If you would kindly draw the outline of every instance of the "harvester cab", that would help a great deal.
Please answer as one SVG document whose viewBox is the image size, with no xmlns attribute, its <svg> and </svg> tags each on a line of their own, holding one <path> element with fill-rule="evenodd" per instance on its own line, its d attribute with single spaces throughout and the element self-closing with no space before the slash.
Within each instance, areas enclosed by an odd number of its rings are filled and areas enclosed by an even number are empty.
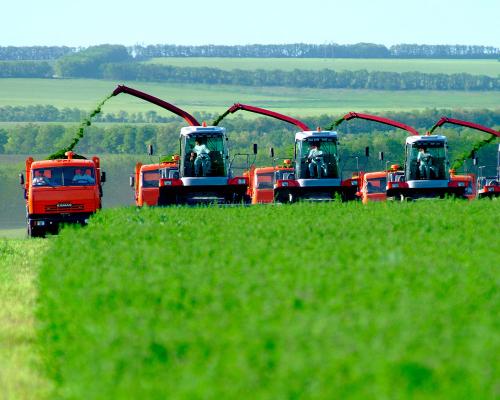
<svg viewBox="0 0 500 400">
<path fill-rule="evenodd" d="M 500 196 L 500 143 L 498 148 L 496 176 L 482 176 L 483 171 L 488 166 L 483 166 L 479 167 L 480 174 L 477 179 L 477 186 L 470 182 L 472 174 L 464 175 L 457 175 L 451 176 L 451 185 L 456 185 L 465 186 L 464 197 L 471 198 L 477 191 L 477 197 L 481 198 L 486 197 L 495 197 Z M 437 128 L 446 124 L 450 124 L 467 127 L 473 129 L 487 133 L 491 135 L 491 137 L 481 142 L 481 146 L 492 142 L 500 137 L 500 132 L 490 128 L 471 122 L 446 117 L 442 117 L 430 130 L 429 133 L 433 133 Z M 479 148 L 474 148 L 468 155 L 453 165 L 453 169 L 460 167 L 465 158 L 473 158 L 474 164 L 477 164 L 476 152 Z"/>
<path fill-rule="evenodd" d="M 175 172 L 166 174 L 159 180 L 159 192 L 158 205 L 213 203 L 239 203 L 248 201 L 246 194 L 248 186 L 248 177 L 240 176 L 234 177 L 228 163 L 229 153 L 227 146 L 228 140 L 225 129 L 217 126 L 208 126 L 204 123 L 200 124 L 194 117 L 185 111 L 165 101 L 150 95 L 128 87 L 119 85 L 112 94 L 126 93 L 150 102 L 168 110 L 180 116 L 190 125 L 180 129 L 179 142 L 178 176 Z"/>
<path fill-rule="evenodd" d="M 448 195 L 462 196 L 464 193 L 464 188 L 452 185 L 449 174 L 448 145 L 446 136 L 438 135 L 420 135 L 407 138 L 405 148 L 404 182 L 388 182 L 388 197 L 393 197 L 398 193 L 400 198 L 433 197 Z"/>
<path fill-rule="evenodd" d="M 344 200 L 350 200 L 355 199 L 356 188 L 351 185 L 343 185 L 339 166 L 337 149 L 338 141 L 337 132 L 319 129 L 311 131 L 308 126 L 301 121 L 279 113 L 258 107 L 244 104 L 236 103 L 214 121 L 213 125 L 217 125 L 224 117 L 239 110 L 247 111 L 277 119 L 297 126 L 300 130 L 295 136 L 293 165 L 291 165 L 293 174 L 286 173 L 287 179 L 279 179 L 275 174 L 274 189 L 274 200 L 281 202 L 293 202 L 297 200 L 322 201 L 330 201 L 339 196 Z M 259 179 L 253 179 L 255 185 Z M 277 167 L 270 167 L 277 171 Z M 254 188 L 254 194 L 258 188 Z"/>
</svg>

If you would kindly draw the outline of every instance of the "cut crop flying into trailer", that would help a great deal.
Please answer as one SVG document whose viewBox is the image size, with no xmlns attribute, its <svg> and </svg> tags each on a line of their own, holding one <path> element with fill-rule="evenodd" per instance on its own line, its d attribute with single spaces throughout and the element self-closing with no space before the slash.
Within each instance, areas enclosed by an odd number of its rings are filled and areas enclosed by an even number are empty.
<svg viewBox="0 0 500 400">
<path fill-rule="evenodd" d="M 213 125 L 217 125 L 228 114 L 243 110 L 271 117 L 297 126 L 300 130 L 295 136 L 294 159 L 291 171 L 286 171 L 286 176 L 281 175 L 282 169 L 278 167 L 269 167 L 273 173 L 273 193 L 275 201 L 284 202 L 294 202 L 298 200 L 319 201 L 330 201 L 339 196 L 344 201 L 356 199 L 357 186 L 353 185 L 351 180 L 342 181 L 337 152 L 338 140 L 337 132 L 318 129 L 310 130 L 306 124 L 296 119 L 276 112 L 245 104 L 236 103 L 214 121 Z M 265 188 L 259 188 L 259 173 L 268 174 L 268 170 L 259 170 L 255 169 L 250 190 L 254 198 L 253 202 L 268 202 L 269 196 L 260 196 L 260 200 L 254 199 L 259 197 L 259 191 Z"/>
<path fill-rule="evenodd" d="M 239 203 L 248 201 L 246 193 L 248 185 L 248 178 L 243 176 L 233 176 L 229 161 L 229 154 L 227 146 L 228 137 L 224 128 L 216 126 L 208 126 L 201 124 L 191 115 L 185 111 L 163 100 L 134 89 L 121 85 L 114 90 L 113 95 L 124 93 L 137 97 L 157 105 L 182 117 L 190 126 L 181 128 L 179 139 L 180 154 L 178 164 L 179 177 L 167 177 L 159 179 L 159 190 L 158 205 L 213 203 Z"/>
</svg>

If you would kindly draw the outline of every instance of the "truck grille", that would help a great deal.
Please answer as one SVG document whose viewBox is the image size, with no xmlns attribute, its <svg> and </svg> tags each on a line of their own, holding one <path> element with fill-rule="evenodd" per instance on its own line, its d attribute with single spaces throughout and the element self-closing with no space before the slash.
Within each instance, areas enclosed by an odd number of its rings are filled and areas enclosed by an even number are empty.
<svg viewBox="0 0 500 400">
<path fill-rule="evenodd" d="M 48 212 L 52 212 L 71 211 L 79 211 L 84 210 L 84 205 L 82 204 L 58 203 L 60 204 L 45 205 L 45 211 Z"/>
</svg>

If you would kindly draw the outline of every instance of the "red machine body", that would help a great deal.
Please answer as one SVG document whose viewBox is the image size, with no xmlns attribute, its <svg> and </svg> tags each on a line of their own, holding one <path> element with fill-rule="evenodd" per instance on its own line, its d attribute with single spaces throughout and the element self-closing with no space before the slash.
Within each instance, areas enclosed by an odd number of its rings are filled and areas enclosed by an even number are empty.
<svg viewBox="0 0 500 400">
<path fill-rule="evenodd" d="M 227 146 L 227 136 L 224 128 L 202 125 L 191 115 L 185 111 L 165 101 L 143 92 L 121 85 L 116 88 L 112 95 L 124 93 L 137 97 L 157 105 L 180 116 L 190 125 L 182 128 L 179 137 L 179 145 L 178 176 L 160 178 L 159 183 L 158 205 L 192 204 L 207 203 L 239 203 L 248 201 L 246 194 L 248 187 L 248 178 L 241 176 L 234 177 L 232 173 Z M 195 154 L 196 146 L 204 146 L 203 158 Z M 203 163 L 197 163 L 197 158 L 203 159 Z"/>
</svg>

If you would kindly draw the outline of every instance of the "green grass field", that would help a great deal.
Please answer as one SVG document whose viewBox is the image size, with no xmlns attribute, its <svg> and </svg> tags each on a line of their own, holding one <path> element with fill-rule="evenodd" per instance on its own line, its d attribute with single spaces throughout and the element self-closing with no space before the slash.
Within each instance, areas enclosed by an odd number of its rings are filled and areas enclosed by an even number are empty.
<svg viewBox="0 0 500 400">
<path fill-rule="evenodd" d="M 348 111 L 419 110 L 427 108 L 461 108 L 472 109 L 497 108 L 500 103 L 500 92 L 426 91 L 384 91 L 333 89 L 309 89 L 274 87 L 256 87 L 166 84 L 137 82 L 124 82 L 130 86 L 157 96 L 191 112 L 197 111 L 219 113 L 225 110 L 235 102 L 247 103 L 276 110 L 290 115 L 301 116 L 328 114 L 340 114 Z M 0 79 L 0 106 L 51 105 L 61 108 L 74 107 L 90 111 L 121 82 L 98 80 L 72 79 Z M 139 99 L 123 94 L 106 102 L 102 112 L 117 112 L 121 110 L 132 112 L 155 110 L 161 115 L 171 115 L 170 113 Z"/>
<path fill-rule="evenodd" d="M 331 69 L 338 71 L 347 70 L 360 70 L 365 69 L 369 71 L 408 72 L 416 71 L 426 73 L 442 73 L 446 74 L 459 73 L 465 73 L 497 77 L 500 73 L 500 63 L 496 60 L 483 60 L 477 59 L 467 60 L 433 59 L 426 60 L 420 59 L 356 59 L 340 58 L 336 59 L 326 58 L 321 59 L 307 58 L 234 58 L 202 57 L 166 57 L 150 59 L 147 63 L 170 65 L 180 67 L 208 67 L 229 70 L 235 69 L 250 70 L 262 69 L 266 70 L 275 69 L 290 71 L 296 69 L 312 70 Z"/>
<path fill-rule="evenodd" d="M 47 248 L 48 242 L 40 240 L 13 240 L 1 239 L 5 231 L 0 230 L 0 399 L 28 400 L 49 398 L 50 382 L 43 377 L 39 355 L 36 344 L 35 321 L 34 315 L 37 292 L 38 269 L 41 256 Z"/>
<path fill-rule="evenodd" d="M 40 277 L 39 338 L 46 371 L 57 387 L 54 397 L 96 399 L 162 398 L 191 399 L 247 398 L 251 399 L 330 398 L 400 398 L 494 399 L 498 394 L 500 340 L 498 329 L 500 311 L 498 271 L 498 250 L 492 241 L 500 236 L 500 202 L 433 201 L 409 204 L 300 204 L 280 207 L 133 209 L 108 210 L 98 215 L 86 229 L 69 228 L 53 241 L 53 246 L 44 258 Z"/>
</svg>

